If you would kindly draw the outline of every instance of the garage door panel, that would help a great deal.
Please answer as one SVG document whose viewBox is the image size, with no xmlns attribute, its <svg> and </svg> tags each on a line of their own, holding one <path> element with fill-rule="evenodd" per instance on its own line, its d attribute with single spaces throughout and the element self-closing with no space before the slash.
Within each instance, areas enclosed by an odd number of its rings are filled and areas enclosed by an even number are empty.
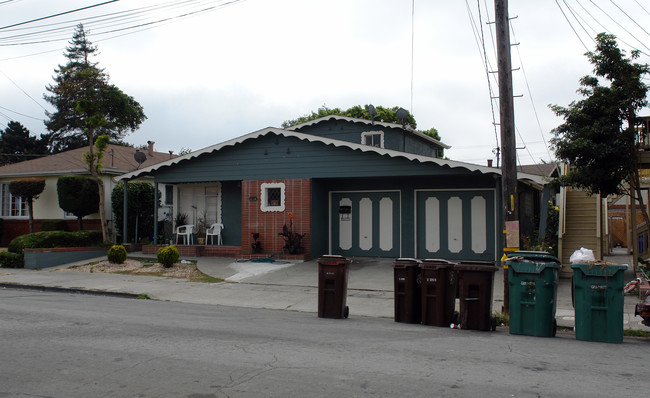
<svg viewBox="0 0 650 398">
<path fill-rule="evenodd" d="M 495 256 L 495 190 L 478 190 L 476 191 L 418 191 L 416 195 L 416 221 L 417 225 L 416 234 L 417 256 L 421 258 L 436 258 L 466 260 L 484 260 L 493 261 Z"/>
<path fill-rule="evenodd" d="M 332 254 L 339 254 L 347 256 L 372 256 L 397 257 L 400 253 L 400 197 L 399 192 L 337 192 L 331 194 L 332 216 L 330 221 L 331 233 L 330 241 Z M 349 206 L 350 214 L 342 214 L 340 210 L 342 206 Z"/>
</svg>

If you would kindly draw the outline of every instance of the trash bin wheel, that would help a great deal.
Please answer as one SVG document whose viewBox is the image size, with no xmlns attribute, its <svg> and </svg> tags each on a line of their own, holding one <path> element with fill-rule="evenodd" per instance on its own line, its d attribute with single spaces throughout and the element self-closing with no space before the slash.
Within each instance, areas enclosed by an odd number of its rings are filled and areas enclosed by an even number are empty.
<svg viewBox="0 0 650 398">
<path fill-rule="evenodd" d="M 343 315 L 345 319 L 347 319 L 349 315 L 349 307 L 347 306 L 346 305 L 344 309 L 344 313 Z"/>
</svg>

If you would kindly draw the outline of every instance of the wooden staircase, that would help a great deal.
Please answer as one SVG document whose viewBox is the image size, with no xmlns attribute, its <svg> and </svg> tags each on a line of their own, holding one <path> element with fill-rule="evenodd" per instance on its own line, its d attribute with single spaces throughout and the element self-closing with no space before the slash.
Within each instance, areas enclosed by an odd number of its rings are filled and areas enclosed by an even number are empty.
<svg viewBox="0 0 650 398">
<path fill-rule="evenodd" d="M 570 277 L 572 273 L 570 258 L 574 251 L 583 247 L 592 250 L 596 259 L 602 259 L 604 230 L 603 225 L 603 212 L 604 208 L 600 195 L 589 196 L 586 192 L 570 188 L 562 188 L 562 196 L 563 204 L 560 216 L 559 247 L 560 258 L 562 265 L 561 276 Z"/>
</svg>

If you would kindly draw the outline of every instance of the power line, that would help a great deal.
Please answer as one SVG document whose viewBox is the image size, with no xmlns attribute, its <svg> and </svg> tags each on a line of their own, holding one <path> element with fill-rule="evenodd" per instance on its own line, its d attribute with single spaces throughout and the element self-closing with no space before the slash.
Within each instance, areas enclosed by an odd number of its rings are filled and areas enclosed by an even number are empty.
<svg viewBox="0 0 650 398">
<path fill-rule="evenodd" d="M 111 0 L 105 2 L 72 10 L 51 15 L 26 21 L 2 27 L 0 27 L 0 30 L 31 23 L 64 15 L 96 7 L 100 6 L 119 1 L 120 0 Z"/>
<path fill-rule="evenodd" d="M 577 32 L 571 23 L 571 22 L 557 0 L 555 0 L 556 5 L 557 5 L 564 17 L 567 22 L 573 31 L 574 33 L 585 49 L 586 51 L 590 51 L 590 50 L 582 40 Z"/>
<path fill-rule="evenodd" d="M 40 107 L 47 112 L 47 109 L 45 108 L 38 102 L 32 97 L 24 90 L 14 81 L 7 75 L 4 71 L 0 70 L 0 74 L 1 73 L 12 83 L 28 97 L 35 103 Z"/>
<path fill-rule="evenodd" d="M 3 109 L 28 118 L 40 121 L 45 121 L 41 118 L 39 118 L 27 115 L 13 110 L 2 106 L 0 106 L 0 109 Z"/>
</svg>

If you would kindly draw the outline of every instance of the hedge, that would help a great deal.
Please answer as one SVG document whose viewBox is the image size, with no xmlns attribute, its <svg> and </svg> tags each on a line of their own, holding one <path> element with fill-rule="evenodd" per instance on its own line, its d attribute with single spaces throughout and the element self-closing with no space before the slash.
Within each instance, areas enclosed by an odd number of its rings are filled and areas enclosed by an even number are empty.
<svg viewBox="0 0 650 398">
<path fill-rule="evenodd" d="M 14 253 L 22 255 L 25 248 L 44 248 L 67 247 L 89 247 L 102 245 L 103 241 L 101 231 L 78 231 L 74 232 L 56 231 L 45 231 L 22 235 L 16 238 L 11 241 L 8 246 L 8 251 Z"/>
<path fill-rule="evenodd" d="M 14 253 L 6 252 L 0 252 L 0 268 L 24 268 L 24 260 L 22 255 Z"/>
</svg>

